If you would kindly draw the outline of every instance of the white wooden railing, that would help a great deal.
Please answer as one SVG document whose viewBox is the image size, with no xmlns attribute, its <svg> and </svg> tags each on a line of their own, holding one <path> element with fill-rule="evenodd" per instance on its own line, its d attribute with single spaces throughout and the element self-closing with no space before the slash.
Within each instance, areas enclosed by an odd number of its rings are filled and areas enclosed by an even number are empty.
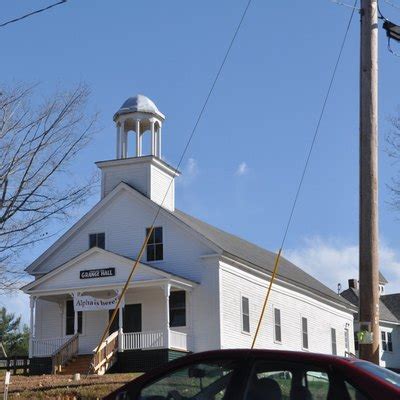
<svg viewBox="0 0 400 400">
<path fill-rule="evenodd" d="M 185 333 L 175 331 L 171 330 L 170 333 L 170 348 L 176 349 L 178 350 L 182 350 L 186 351 L 188 347 L 187 344 L 187 334 Z"/>
<path fill-rule="evenodd" d="M 159 330 L 161 331 L 149 331 L 141 332 L 123 333 L 122 338 L 122 349 L 127 350 L 152 349 L 167 348 L 167 347 L 185 351 L 187 351 L 187 334 L 170 330 L 169 337 L 169 345 L 167 338 L 167 332 Z"/>
<path fill-rule="evenodd" d="M 94 361 L 93 368 L 95 373 L 99 375 L 103 375 L 117 360 L 118 346 L 118 331 L 116 331 L 110 335 L 103 341 L 101 345 L 93 350 L 94 354 Z"/>
<path fill-rule="evenodd" d="M 127 350 L 148 349 L 162 348 L 165 347 L 165 342 L 164 337 L 165 335 L 163 331 L 149 331 L 145 332 L 139 332 L 123 333 L 123 349 Z"/>
<path fill-rule="evenodd" d="M 51 356 L 64 344 L 71 339 L 72 335 L 70 336 L 60 337 L 56 338 L 42 339 L 32 339 L 32 356 L 36 357 L 40 357 Z"/>
<path fill-rule="evenodd" d="M 66 363 L 78 354 L 79 346 L 79 335 L 77 334 L 73 336 L 54 352 L 52 356 L 52 370 L 54 374 L 61 372 Z"/>
</svg>

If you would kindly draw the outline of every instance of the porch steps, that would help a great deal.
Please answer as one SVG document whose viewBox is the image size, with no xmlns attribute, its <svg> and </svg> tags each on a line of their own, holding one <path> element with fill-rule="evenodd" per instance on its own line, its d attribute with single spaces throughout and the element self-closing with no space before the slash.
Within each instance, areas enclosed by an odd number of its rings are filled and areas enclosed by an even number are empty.
<svg viewBox="0 0 400 400">
<path fill-rule="evenodd" d="M 64 366 L 59 374 L 62 375 L 72 375 L 76 373 L 85 374 L 87 374 L 89 370 L 90 364 L 93 360 L 93 356 L 91 355 L 78 355 L 72 359 Z M 93 371 L 90 372 L 93 373 Z"/>
</svg>

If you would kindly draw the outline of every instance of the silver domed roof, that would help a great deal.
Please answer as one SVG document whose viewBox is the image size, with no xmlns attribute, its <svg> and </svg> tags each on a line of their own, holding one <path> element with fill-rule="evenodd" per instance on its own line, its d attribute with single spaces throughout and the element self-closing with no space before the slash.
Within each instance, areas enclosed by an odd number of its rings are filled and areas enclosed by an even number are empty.
<svg viewBox="0 0 400 400">
<path fill-rule="evenodd" d="M 154 102 L 144 95 L 139 94 L 129 98 L 125 101 L 117 112 L 114 117 L 115 119 L 118 115 L 125 114 L 135 112 L 141 112 L 154 114 L 160 116 L 163 120 L 165 117 L 158 109 Z"/>
</svg>

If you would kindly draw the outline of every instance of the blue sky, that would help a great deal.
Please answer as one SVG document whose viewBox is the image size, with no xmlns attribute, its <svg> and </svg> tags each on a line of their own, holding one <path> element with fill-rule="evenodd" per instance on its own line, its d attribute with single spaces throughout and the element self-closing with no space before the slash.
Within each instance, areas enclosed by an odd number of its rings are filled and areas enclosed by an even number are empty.
<svg viewBox="0 0 400 400">
<path fill-rule="evenodd" d="M 272 250 L 279 246 L 295 190 L 321 107 L 323 99 L 351 10 L 327 0 L 292 1 L 286 0 L 271 2 L 254 0 L 182 167 L 185 176 L 177 185 L 177 207 L 206 221 Z M 115 154 L 115 129 L 112 119 L 113 114 L 127 97 L 140 93 L 150 96 L 167 118 L 163 131 L 163 151 L 165 159 L 174 166 L 177 162 L 246 2 L 237 0 L 191 2 L 185 1 L 72 1 L 0 30 L 2 53 L 1 69 L 2 83 L 11 84 L 18 81 L 41 82 L 40 91 L 49 93 L 57 87 L 68 88 L 83 80 L 93 89 L 89 107 L 100 112 L 100 131 L 73 167 L 72 174 L 93 173 L 95 161 L 113 158 Z M 334 289 L 339 280 L 344 284 L 357 270 L 358 213 L 358 109 L 359 17 L 355 15 L 343 56 L 287 242 L 286 254 Z M 380 227 L 382 241 L 382 270 L 392 282 L 391 290 L 400 290 L 400 270 L 399 215 L 389 206 L 390 194 L 386 186 L 399 168 L 386 156 L 384 137 L 390 127 L 386 119 L 395 113 L 400 103 L 398 74 L 400 60 L 387 52 L 384 32 L 380 30 Z M 4 0 L 2 6 L 2 22 L 31 10 L 27 2 Z M 383 4 L 382 8 L 391 19 L 400 21 L 400 11 Z M 29 257 L 39 254 L 50 242 L 30 251 Z M 35 1 L 35 7 L 49 5 L 50 1 Z M 86 207 L 98 200 L 96 196 Z"/>
</svg>

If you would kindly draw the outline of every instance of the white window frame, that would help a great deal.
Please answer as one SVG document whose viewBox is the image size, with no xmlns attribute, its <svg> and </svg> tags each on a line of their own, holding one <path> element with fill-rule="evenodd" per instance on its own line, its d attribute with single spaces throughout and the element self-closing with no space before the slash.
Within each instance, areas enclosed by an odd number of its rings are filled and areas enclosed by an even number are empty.
<svg viewBox="0 0 400 400">
<path fill-rule="evenodd" d="M 309 335 L 308 318 L 304 316 L 301 316 L 300 321 L 301 340 L 301 344 L 302 350 L 309 351 L 310 346 Z M 304 338 L 303 323 L 303 319 L 307 320 L 306 321 L 306 325 L 307 331 L 306 329 L 307 343 L 307 347 L 304 346 Z"/>
<path fill-rule="evenodd" d="M 243 334 L 250 335 L 251 333 L 250 314 L 250 301 L 249 297 L 243 295 L 242 294 L 240 298 L 241 320 L 241 331 Z M 243 299 L 247 299 L 248 305 L 248 315 L 247 313 L 249 329 L 247 332 L 244 328 L 244 318 L 246 314 L 244 313 L 243 306 Z"/>
<path fill-rule="evenodd" d="M 331 338 L 331 349 L 332 355 L 336 355 L 338 354 L 337 337 L 337 332 L 336 328 L 332 327 L 330 328 Z"/>
<path fill-rule="evenodd" d="M 386 352 L 393 352 L 393 336 L 392 332 L 384 331 L 382 329 L 381 334 L 381 342 L 382 350 Z M 389 348 L 389 332 L 392 340 L 390 341 L 392 349 L 390 351 Z M 386 349 L 382 348 L 384 347 L 383 344 L 385 344 Z M 384 339 L 383 337 L 384 335 Z"/>
<path fill-rule="evenodd" d="M 162 242 L 160 243 L 156 243 L 153 245 L 161 244 L 163 249 L 163 258 L 159 260 L 155 260 L 149 261 L 147 258 L 147 248 L 149 244 L 146 245 L 146 250 L 145 248 L 146 256 L 146 262 L 154 264 L 157 263 L 163 263 L 166 261 L 165 252 L 165 230 L 163 225 L 157 225 L 159 226 L 154 226 L 154 229 L 159 228 L 163 229 L 162 230 Z M 147 229 L 150 229 L 150 227 L 146 227 L 145 230 L 145 239 L 147 236 Z"/>
<path fill-rule="evenodd" d="M 281 309 L 277 307 L 273 307 L 274 328 L 274 342 L 280 344 L 282 344 L 282 318 Z M 277 324 L 275 311 L 276 309 L 279 313 L 279 324 Z M 279 326 L 280 334 L 280 340 L 278 340 L 276 336 L 278 326 Z"/>
<path fill-rule="evenodd" d="M 349 352 L 350 354 L 350 331 L 348 327 L 345 327 L 344 332 L 345 351 L 345 356 L 347 351 L 348 354 Z"/>
</svg>

